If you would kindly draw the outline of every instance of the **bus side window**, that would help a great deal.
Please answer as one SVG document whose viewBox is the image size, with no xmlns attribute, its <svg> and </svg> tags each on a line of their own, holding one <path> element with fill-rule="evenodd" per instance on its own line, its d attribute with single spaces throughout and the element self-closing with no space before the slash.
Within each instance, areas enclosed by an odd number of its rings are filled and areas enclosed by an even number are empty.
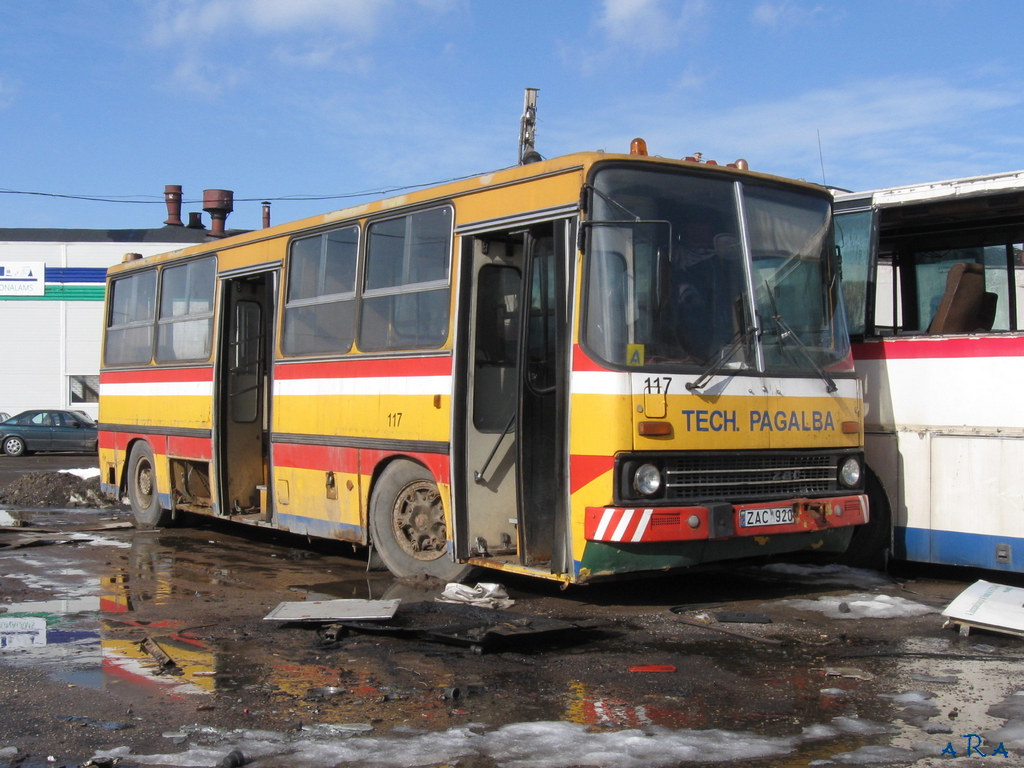
<svg viewBox="0 0 1024 768">
<path fill-rule="evenodd" d="M 842 283 L 849 330 L 851 336 L 861 336 L 867 332 L 867 319 L 866 314 L 869 277 L 872 211 L 868 210 L 843 214 L 835 216 L 835 237 L 842 261 Z M 883 300 L 891 303 L 891 292 L 884 294 L 879 285 L 876 295 L 876 302 Z"/>
<path fill-rule="evenodd" d="M 908 329 L 935 335 L 984 332 L 994 329 L 1009 330 L 1009 306 L 1007 252 L 1005 246 L 986 247 L 973 246 L 950 249 L 907 252 L 900 255 L 908 279 L 906 290 L 916 289 L 916 299 L 910 307 L 916 310 L 916 319 L 908 317 Z"/>
<path fill-rule="evenodd" d="M 442 347 L 448 336 L 450 301 L 450 275 L 452 208 L 447 206 L 371 223 L 368 228 L 366 263 L 358 347 L 364 351 L 375 351 Z"/>
<path fill-rule="evenodd" d="M 627 284 L 628 280 L 626 260 L 621 252 L 610 250 L 595 250 L 591 256 L 589 269 L 596 275 L 588 281 L 590 288 L 586 310 L 586 338 L 589 345 L 600 358 L 613 363 L 622 364 L 627 360 L 627 331 L 630 325 L 626 310 Z"/>
</svg>

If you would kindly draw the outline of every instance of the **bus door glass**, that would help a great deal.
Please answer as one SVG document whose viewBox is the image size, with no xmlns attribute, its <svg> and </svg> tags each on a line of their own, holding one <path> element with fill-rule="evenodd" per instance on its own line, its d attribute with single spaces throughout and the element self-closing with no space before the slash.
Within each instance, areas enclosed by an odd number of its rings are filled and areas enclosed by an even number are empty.
<svg viewBox="0 0 1024 768">
<path fill-rule="evenodd" d="M 274 278 L 270 272 L 225 280 L 223 349 L 220 356 L 218 398 L 214 416 L 214 424 L 217 446 L 218 485 L 220 492 L 219 512 L 223 515 L 248 515 L 265 516 L 270 513 L 264 506 L 267 495 L 259 492 L 266 488 L 269 441 L 268 366 Z"/>
<path fill-rule="evenodd" d="M 567 536 L 565 484 L 567 447 L 565 385 L 568 351 L 568 327 L 566 305 L 566 266 L 568 255 L 565 223 L 533 227 L 528 238 L 522 322 L 524 371 L 520 379 L 518 426 L 519 491 L 522 511 L 520 526 L 521 559 L 525 565 L 548 564 L 553 572 L 563 572 L 567 566 L 565 547 Z"/>
<path fill-rule="evenodd" d="M 456 506 L 465 512 L 456 526 L 457 550 L 460 558 L 474 555 L 515 558 L 518 551 L 518 508 L 515 465 L 515 438 L 519 372 L 519 338 L 525 241 L 521 234 L 490 233 L 471 239 L 472 276 L 466 283 L 472 285 L 466 392 L 468 408 L 461 431 L 465 434 L 460 465 L 463 469 L 463 502 Z"/>
<path fill-rule="evenodd" d="M 558 361 L 565 357 L 564 247 L 555 248 L 554 226 L 546 225 L 527 231 L 485 233 L 471 238 L 469 249 L 472 253 L 469 338 L 465 389 L 468 401 L 459 466 L 463 467 L 461 510 L 456 527 L 459 556 L 503 557 L 519 564 L 564 567 L 564 558 L 552 554 L 565 548 L 558 510 L 565 510 L 556 488 L 565 430 L 557 426 L 564 374 Z"/>
</svg>

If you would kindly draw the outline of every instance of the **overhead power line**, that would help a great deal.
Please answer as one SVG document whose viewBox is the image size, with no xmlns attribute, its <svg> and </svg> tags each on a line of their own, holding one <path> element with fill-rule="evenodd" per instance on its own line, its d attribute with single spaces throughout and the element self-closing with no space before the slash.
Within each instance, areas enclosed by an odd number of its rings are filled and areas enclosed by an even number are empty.
<svg viewBox="0 0 1024 768">
<path fill-rule="evenodd" d="M 235 197 L 234 202 L 295 201 L 339 200 L 371 196 L 382 196 L 412 190 L 424 188 L 471 178 L 479 174 L 470 174 L 437 181 L 352 192 L 329 194 L 298 194 L 271 196 Z M 0 188 L 0 194 L 32 196 L 95 202 L 151 205 L 164 204 L 165 200 L 164 195 L 95 195 L 49 192 Z M 202 204 L 203 198 L 181 200 L 183 204 Z"/>
</svg>

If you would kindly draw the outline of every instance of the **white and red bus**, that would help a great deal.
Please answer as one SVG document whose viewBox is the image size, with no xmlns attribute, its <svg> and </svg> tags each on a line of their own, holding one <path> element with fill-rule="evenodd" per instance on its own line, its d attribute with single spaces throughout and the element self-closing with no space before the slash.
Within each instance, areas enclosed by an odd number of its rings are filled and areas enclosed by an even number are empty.
<svg viewBox="0 0 1024 768">
<path fill-rule="evenodd" d="M 865 388 L 866 455 L 873 524 L 863 535 L 878 552 L 889 545 L 895 559 L 1024 572 L 1024 412 L 1019 407 L 1018 382 L 1024 382 L 1024 330 L 1021 253 L 1024 240 L 1024 175 L 1023 171 L 835 195 L 836 241 L 842 258 L 844 291 L 857 369 Z"/>
</svg>

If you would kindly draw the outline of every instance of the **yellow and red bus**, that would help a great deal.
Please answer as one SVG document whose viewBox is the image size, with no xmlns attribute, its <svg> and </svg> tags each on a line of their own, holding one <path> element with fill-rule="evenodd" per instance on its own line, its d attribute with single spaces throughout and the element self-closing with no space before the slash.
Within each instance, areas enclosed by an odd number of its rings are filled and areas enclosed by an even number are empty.
<svg viewBox="0 0 1024 768">
<path fill-rule="evenodd" d="M 370 547 L 393 573 L 455 579 L 477 566 L 571 582 L 804 551 L 841 552 L 869 513 L 863 489 L 861 389 L 853 368 L 834 248 L 830 195 L 819 187 L 749 171 L 743 161 L 729 166 L 648 156 L 638 141 L 630 154 L 583 153 L 542 161 L 113 266 L 109 271 L 100 400 L 100 464 L 105 491 L 129 496 L 139 526 L 165 526 L 194 513 Z"/>
</svg>

